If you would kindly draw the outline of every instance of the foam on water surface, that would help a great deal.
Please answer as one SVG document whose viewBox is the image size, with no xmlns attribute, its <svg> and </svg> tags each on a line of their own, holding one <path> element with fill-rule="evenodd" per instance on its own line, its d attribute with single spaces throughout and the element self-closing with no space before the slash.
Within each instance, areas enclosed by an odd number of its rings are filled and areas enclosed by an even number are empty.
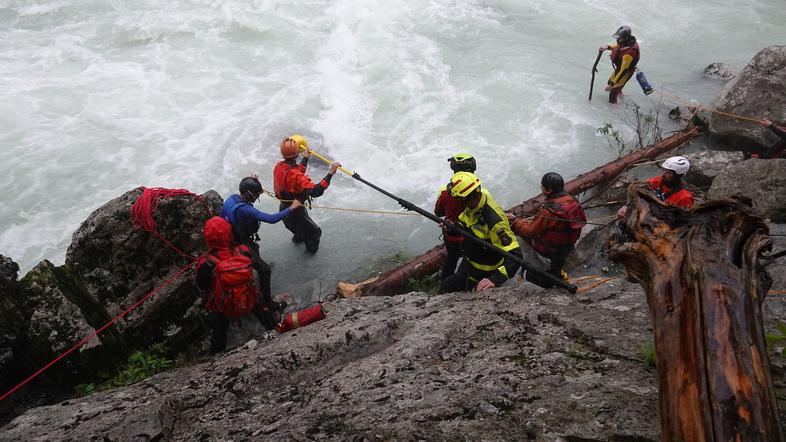
<svg viewBox="0 0 786 442">
<path fill-rule="evenodd" d="M 0 0 L 0 184 L 0 252 L 17 260 L 25 272 L 45 257 L 61 264 L 73 230 L 99 205 L 138 185 L 187 188 L 200 193 L 213 188 L 227 198 L 242 177 L 255 172 L 270 187 L 280 139 L 294 132 L 304 133 L 317 148 L 378 185 L 431 209 L 438 187 L 451 176 L 445 159 L 457 152 L 470 152 L 478 158 L 478 174 L 502 206 L 510 206 L 538 192 L 539 176 L 553 169 L 570 178 L 615 156 L 595 130 L 607 122 L 619 124 L 624 107 L 608 105 L 603 87 L 610 70 L 607 56 L 600 65 L 593 102 L 586 101 L 590 68 L 598 49 L 622 23 L 631 25 L 642 46 L 641 67 L 653 84 L 683 97 L 709 101 L 724 84 L 701 77 L 702 67 L 718 60 L 740 69 L 761 47 L 786 41 L 783 6 L 778 0 L 750 1 L 729 13 L 729 6 L 710 2 L 701 3 L 587 0 L 527 1 L 431 1 L 373 2 L 357 0 L 309 1 L 22 1 Z M 261 229 L 263 256 L 276 263 L 273 282 L 277 291 L 311 278 L 332 279 L 365 276 L 370 262 L 397 253 L 412 256 L 439 243 L 439 229 L 419 217 L 369 215 L 313 209 L 312 215 L 324 229 L 322 250 L 313 258 L 291 244 L 283 225 L 264 225 Z M 396 203 L 339 173 L 317 205 L 396 210 Z M 626 88 L 627 97 L 648 109 L 658 104 L 658 94 L 643 96 L 634 82 Z M 328 170 L 313 159 L 310 173 L 317 180 Z M 262 199 L 257 207 L 276 212 L 277 202 Z"/>
</svg>

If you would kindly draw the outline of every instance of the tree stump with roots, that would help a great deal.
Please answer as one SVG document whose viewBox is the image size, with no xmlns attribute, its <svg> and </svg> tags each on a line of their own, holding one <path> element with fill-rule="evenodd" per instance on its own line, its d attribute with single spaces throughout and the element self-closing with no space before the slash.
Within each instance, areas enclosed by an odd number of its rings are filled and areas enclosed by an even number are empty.
<svg viewBox="0 0 786 442">
<path fill-rule="evenodd" d="M 762 302 L 772 283 L 764 268 L 773 261 L 767 257 L 772 245 L 766 224 L 752 209 L 750 200 L 740 196 L 707 202 L 688 210 L 663 203 L 651 192 L 645 183 L 629 187 L 629 207 L 626 228 L 635 238 L 635 242 L 610 241 L 609 256 L 613 261 L 624 264 L 629 274 L 640 282 L 646 291 L 654 331 L 660 399 L 661 438 L 665 441 L 782 441 L 783 437 L 769 366 L 761 308 Z"/>
</svg>

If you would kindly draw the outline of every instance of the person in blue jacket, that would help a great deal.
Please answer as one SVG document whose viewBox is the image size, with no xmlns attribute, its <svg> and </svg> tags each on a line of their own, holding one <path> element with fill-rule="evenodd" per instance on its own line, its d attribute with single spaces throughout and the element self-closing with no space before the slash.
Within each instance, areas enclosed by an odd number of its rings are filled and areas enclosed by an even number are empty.
<svg viewBox="0 0 786 442">
<path fill-rule="evenodd" d="M 261 258 L 258 241 L 259 237 L 257 233 L 262 222 L 273 224 L 280 221 L 302 205 L 299 201 L 294 201 L 291 206 L 275 214 L 270 214 L 257 210 L 253 206 L 263 191 L 261 184 L 256 176 L 243 178 L 239 185 L 239 194 L 232 194 L 223 204 L 221 216 L 232 225 L 234 243 L 247 245 L 251 252 L 253 265 L 259 276 L 260 286 L 260 301 L 264 310 L 270 313 L 266 321 L 262 321 L 266 329 L 271 330 L 275 325 L 275 312 L 283 311 L 286 306 L 285 302 L 275 303 L 272 298 L 271 289 L 271 267 Z"/>
</svg>

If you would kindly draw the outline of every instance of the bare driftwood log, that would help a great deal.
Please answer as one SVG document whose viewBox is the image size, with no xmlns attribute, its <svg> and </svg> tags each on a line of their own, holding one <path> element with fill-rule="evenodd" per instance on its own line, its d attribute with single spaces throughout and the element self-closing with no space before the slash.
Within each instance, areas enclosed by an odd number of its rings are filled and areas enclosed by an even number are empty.
<svg viewBox="0 0 786 442">
<path fill-rule="evenodd" d="M 678 132 L 656 144 L 643 149 L 639 149 L 625 156 L 597 168 L 570 181 L 565 184 L 566 191 L 574 195 L 579 194 L 593 187 L 616 177 L 627 168 L 638 162 L 655 158 L 660 155 L 681 146 L 697 137 L 700 133 L 699 128 L 692 127 Z M 446 254 L 444 245 L 439 245 L 411 260 L 383 274 L 373 282 L 360 287 L 363 296 L 374 296 L 394 294 L 402 289 L 410 278 L 418 279 L 434 273 L 439 269 Z M 534 215 L 543 199 L 541 194 L 509 209 L 518 217 L 525 217 Z"/>
<path fill-rule="evenodd" d="M 637 241 L 610 245 L 610 258 L 625 265 L 630 275 L 639 280 L 646 291 L 654 329 L 660 397 L 661 438 L 665 441 L 783 441 L 783 434 L 779 422 L 776 400 L 770 374 L 761 309 L 761 304 L 772 283 L 764 268 L 772 261 L 766 257 L 772 245 L 766 224 L 752 209 L 750 200 L 740 196 L 699 204 L 692 211 L 664 204 L 643 184 L 629 187 L 629 213 L 626 225 Z"/>
</svg>

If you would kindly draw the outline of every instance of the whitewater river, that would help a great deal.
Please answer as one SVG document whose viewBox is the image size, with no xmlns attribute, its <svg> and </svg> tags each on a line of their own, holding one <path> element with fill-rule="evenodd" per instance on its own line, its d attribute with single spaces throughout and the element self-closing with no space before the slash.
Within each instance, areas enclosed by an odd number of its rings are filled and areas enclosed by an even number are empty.
<svg viewBox="0 0 786 442">
<path fill-rule="evenodd" d="M 553 169 L 570 178 L 616 156 L 595 130 L 607 122 L 620 126 L 625 106 L 610 106 L 602 89 L 610 68 L 607 56 L 601 63 L 593 102 L 587 102 L 591 66 L 599 45 L 611 43 L 611 34 L 623 23 L 631 26 L 642 47 L 641 67 L 653 84 L 679 96 L 708 103 L 723 88 L 723 82 L 702 77 L 702 68 L 718 60 L 740 70 L 761 47 L 786 43 L 784 0 L 718 1 L 639 0 L 379 1 L 360 0 L 280 1 L 0 0 L 0 253 L 15 258 L 25 272 L 44 258 L 61 265 L 73 231 L 96 207 L 138 185 L 186 188 L 199 193 L 215 188 L 226 199 L 243 176 L 255 173 L 270 187 L 280 139 L 294 132 L 305 133 L 315 147 L 378 185 L 427 208 L 433 207 L 437 188 L 451 176 L 445 159 L 458 151 L 476 155 L 479 178 L 505 208 L 537 193 L 540 175 Z M 439 230 L 421 217 L 366 214 L 315 209 L 311 213 L 324 230 L 322 250 L 312 258 L 292 244 L 282 224 L 261 227 L 263 256 L 274 263 L 274 291 L 326 291 L 336 280 L 362 277 L 393 255 L 412 256 L 439 243 Z M 398 211 L 394 202 L 340 174 L 316 205 Z M 659 93 L 644 97 L 635 81 L 627 86 L 625 100 L 651 109 L 659 103 Z M 264 211 L 277 211 L 277 203 L 265 198 L 256 205 Z M 326 168 L 312 167 L 313 177 L 322 177 Z M 666 130 L 676 129 L 664 120 Z"/>
</svg>

